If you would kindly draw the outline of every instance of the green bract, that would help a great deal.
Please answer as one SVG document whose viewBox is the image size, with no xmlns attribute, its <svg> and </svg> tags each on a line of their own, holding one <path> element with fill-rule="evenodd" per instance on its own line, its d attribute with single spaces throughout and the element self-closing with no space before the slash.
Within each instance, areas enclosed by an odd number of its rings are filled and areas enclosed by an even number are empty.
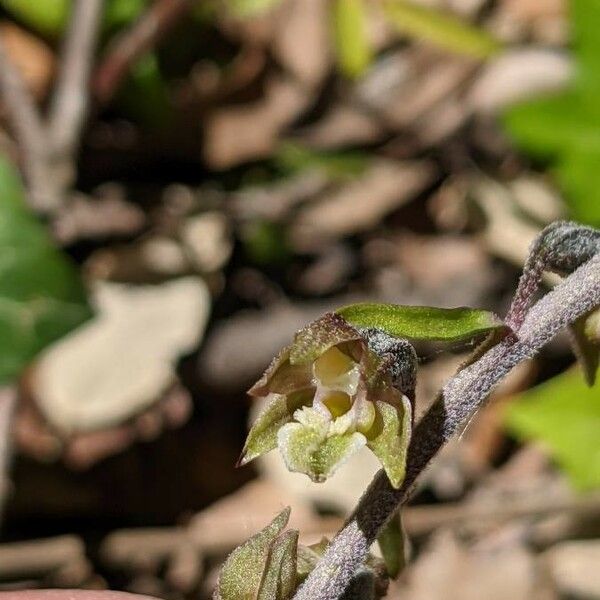
<svg viewBox="0 0 600 600">
<path fill-rule="evenodd" d="M 358 303 L 341 308 L 336 311 L 354 326 L 379 329 L 393 336 L 405 338 L 424 340 L 434 340 L 452 342 L 467 339 L 483 333 L 505 329 L 503 322 L 495 315 L 487 311 L 462 307 L 449 309 L 424 306 L 408 306 L 388 304 L 364 303 Z"/>
<path fill-rule="evenodd" d="M 297 543 L 298 531 L 283 531 L 289 519 L 290 509 L 286 508 L 266 527 L 232 552 L 227 559 L 222 568 L 214 596 L 215 600 L 290 600 L 296 588 Z"/>
<path fill-rule="evenodd" d="M 596 310 L 589 315 L 584 316 L 573 323 L 570 328 L 571 338 L 574 352 L 581 366 L 586 383 L 590 386 L 594 385 L 596 381 L 596 376 L 600 361 L 600 310 Z"/>
<path fill-rule="evenodd" d="M 329 313 L 297 333 L 292 344 L 283 350 L 249 392 L 252 396 L 265 400 L 265 406 L 250 431 L 240 462 L 245 463 L 278 446 L 289 470 L 306 474 L 314 481 L 322 481 L 332 475 L 338 467 L 363 446 L 367 446 L 377 456 L 394 487 L 399 487 L 404 479 L 406 454 L 411 432 L 412 408 L 409 399 L 393 385 L 389 357 L 381 357 L 370 349 L 365 338 L 340 315 Z"/>
</svg>

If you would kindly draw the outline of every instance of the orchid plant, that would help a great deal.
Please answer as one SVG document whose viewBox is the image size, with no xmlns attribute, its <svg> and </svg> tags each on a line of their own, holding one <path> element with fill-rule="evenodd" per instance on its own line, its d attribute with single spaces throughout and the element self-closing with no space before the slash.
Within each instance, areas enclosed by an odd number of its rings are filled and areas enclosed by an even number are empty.
<svg viewBox="0 0 600 600">
<path fill-rule="evenodd" d="M 408 498 L 416 480 L 436 453 L 482 407 L 494 386 L 517 364 L 531 357 L 564 328 L 570 328 L 573 345 L 589 386 L 594 384 L 600 352 L 600 339 L 597 326 L 600 303 L 600 230 L 567 222 L 556 222 L 543 230 L 532 246 L 508 314 L 503 321 L 489 312 L 467 308 L 449 309 L 359 303 L 329 313 L 299 331 L 289 346 L 282 350 L 249 393 L 265 405 L 252 427 L 240 459 L 242 465 L 277 447 L 289 471 L 303 473 L 315 481 L 325 481 L 360 448 L 367 446 L 383 466 L 336 537 L 307 548 L 298 544 L 298 531 L 285 530 L 290 512 L 287 508 L 257 534 L 231 553 L 222 568 L 214 600 L 372 600 L 385 596 L 388 578 L 397 575 L 404 547 L 398 511 Z M 418 340 L 452 341 L 477 337 L 484 338 L 466 364 L 449 380 L 428 412 L 414 425 L 414 411 L 417 357 L 411 342 Z M 564 280 L 534 303 L 545 270 L 563 275 Z M 377 559 L 368 552 L 378 538 L 384 561 Z"/>
</svg>

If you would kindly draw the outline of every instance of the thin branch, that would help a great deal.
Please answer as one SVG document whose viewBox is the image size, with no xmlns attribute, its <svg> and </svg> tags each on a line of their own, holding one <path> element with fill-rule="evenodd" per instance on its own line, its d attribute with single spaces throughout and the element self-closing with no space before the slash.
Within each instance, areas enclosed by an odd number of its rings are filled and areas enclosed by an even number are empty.
<svg viewBox="0 0 600 600">
<path fill-rule="evenodd" d="M 525 316 L 517 336 L 510 336 L 489 350 L 476 362 L 462 370 L 446 384 L 436 402 L 416 427 L 409 447 L 406 478 L 400 490 L 393 489 L 382 470 L 377 474 L 345 526 L 332 541 L 324 556 L 296 594 L 293 600 L 337 600 L 365 560 L 368 551 L 381 529 L 401 504 L 407 500 L 418 476 L 442 447 L 472 416 L 484 403 L 493 387 L 516 365 L 533 356 L 560 331 L 579 317 L 600 305 L 600 255 L 597 254 L 534 305 Z"/>
<path fill-rule="evenodd" d="M 104 0 L 76 0 L 72 9 L 69 27 L 63 47 L 60 73 L 51 102 L 48 120 L 49 135 L 53 158 L 71 163 L 78 148 L 81 134 L 89 109 L 89 82 L 94 60 L 94 55 L 97 44 L 104 4 Z"/>
<path fill-rule="evenodd" d="M 47 137 L 41 117 L 31 94 L 27 89 L 21 75 L 8 54 L 0 37 L 0 92 L 21 151 L 23 167 L 30 192 L 30 200 L 33 208 L 42 212 L 48 212 L 56 207 L 56 198 L 51 192 L 52 187 L 47 185 L 49 178 L 49 172 L 47 160 Z"/>
<path fill-rule="evenodd" d="M 104 104 L 108 102 L 118 90 L 121 84 L 135 62 L 155 46 L 183 17 L 189 13 L 193 6 L 193 0 L 156 0 L 140 17 L 131 27 L 117 36 L 110 46 L 105 56 L 94 75 L 92 83 L 93 94 L 99 103 Z"/>
<path fill-rule="evenodd" d="M 2 514 L 5 502 L 9 492 L 10 486 L 9 470 L 11 462 L 12 450 L 12 425 L 17 396 L 15 388 L 10 387 L 0 388 L 0 524 L 2 521 Z"/>
</svg>

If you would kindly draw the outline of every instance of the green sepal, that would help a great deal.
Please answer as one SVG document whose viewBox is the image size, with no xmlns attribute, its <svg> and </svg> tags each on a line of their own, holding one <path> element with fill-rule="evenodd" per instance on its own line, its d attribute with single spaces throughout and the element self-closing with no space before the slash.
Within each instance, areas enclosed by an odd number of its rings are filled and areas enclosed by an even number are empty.
<svg viewBox="0 0 600 600">
<path fill-rule="evenodd" d="M 244 448 L 237 465 L 242 466 L 277 447 L 277 435 L 279 430 L 293 419 L 294 412 L 312 399 L 312 392 L 298 392 L 286 396 L 277 394 L 273 394 L 270 400 L 254 422 L 248 434 Z"/>
<path fill-rule="evenodd" d="M 384 401 L 376 401 L 376 419 L 373 428 L 367 435 L 367 445 L 379 460 L 392 485 L 396 489 L 400 487 L 405 477 L 407 452 L 411 434 L 412 421 L 411 414 L 412 410 L 409 400 L 403 395 L 401 406 L 396 406 Z"/>
</svg>

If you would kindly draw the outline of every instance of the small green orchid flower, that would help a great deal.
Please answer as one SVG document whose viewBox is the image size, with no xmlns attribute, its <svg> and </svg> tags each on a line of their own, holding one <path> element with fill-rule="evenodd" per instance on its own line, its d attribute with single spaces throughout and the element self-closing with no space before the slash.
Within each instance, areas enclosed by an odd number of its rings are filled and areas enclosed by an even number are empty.
<svg viewBox="0 0 600 600">
<path fill-rule="evenodd" d="M 250 396 L 265 400 L 265 407 L 252 427 L 239 463 L 243 465 L 278 446 L 289 471 L 305 473 L 315 482 L 324 481 L 355 452 L 366 445 L 378 457 L 393 486 L 399 487 L 404 477 L 406 453 L 411 433 L 415 359 L 413 347 L 403 340 L 393 340 L 377 331 L 356 329 L 338 314 L 329 313 L 298 332 L 290 346 L 286 347 L 272 363 L 263 376 L 249 391 Z M 398 360 L 408 360 L 408 368 L 398 368 Z M 382 334 L 388 342 L 382 343 Z"/>
</svg>

